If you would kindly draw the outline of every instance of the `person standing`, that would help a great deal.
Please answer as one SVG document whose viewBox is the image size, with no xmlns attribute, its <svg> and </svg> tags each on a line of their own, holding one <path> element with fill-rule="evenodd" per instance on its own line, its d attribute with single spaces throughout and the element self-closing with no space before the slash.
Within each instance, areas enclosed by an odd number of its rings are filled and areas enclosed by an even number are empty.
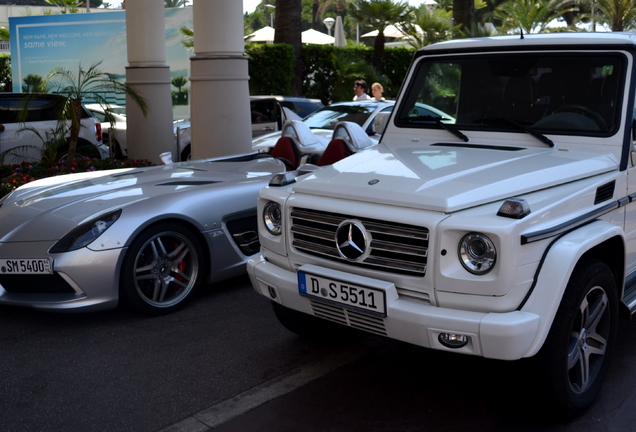
<svg viewBox="0 0 636 432">
<path fill-rule="evenodd" d="M 383 86 L 378 82 L 374 82 L 371 87 L 371 92 L 374 100 L 383 101 L 386 99 L 382 96 L 383 94 Z"/>
<path fill-rule="evenodd" d="M 370 99 L 369 95 L 366 93 L 367 85 L 366 81 L 362 80 L 356 80 L 354 83 L 354 95 L 353 100 L 356 101 L 366 100 Z"/>
</svg>

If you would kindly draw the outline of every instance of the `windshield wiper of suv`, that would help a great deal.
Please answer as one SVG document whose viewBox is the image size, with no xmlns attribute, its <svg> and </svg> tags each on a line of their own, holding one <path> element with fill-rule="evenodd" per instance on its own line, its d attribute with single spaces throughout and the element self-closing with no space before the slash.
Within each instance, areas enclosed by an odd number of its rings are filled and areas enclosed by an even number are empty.
<svg viewBox="0 0 636 432">
<path fill-rule="evenodd" d="M 547 137 L 541 133 L 534 130 L 514 120 L 506 118 L 497 117 L 492 119 L 480 119 L 476 122 L 483 123 L 494 124 L 501 123 L 505 123 L 511 125 L 520 130 L 532 136 L 543 143 L 550 147 L 554 147 L 554 142 Z"/>
<path fill-rule="evenodd" d="M 461 139 L 465 142 L 469 142 L 469 138 L 458 129 L 453 126 L 449 124 L 443 123 L 442 120 L 451 120 L 440 116 L 425 115 L 425 116 L 409 117 L 409 121 L 433 122 L 439 127 L 453 134 Z"/>
</svg>

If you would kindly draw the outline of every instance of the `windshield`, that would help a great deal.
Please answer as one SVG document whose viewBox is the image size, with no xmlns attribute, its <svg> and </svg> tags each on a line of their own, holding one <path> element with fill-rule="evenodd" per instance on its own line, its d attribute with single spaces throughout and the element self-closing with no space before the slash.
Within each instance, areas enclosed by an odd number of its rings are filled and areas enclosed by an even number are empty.
<svg viewBox="0 0 636 432">
<path fill-rule="evenodd" d="M 349 121 L 354 122 L 364 127 L 364 124 L 371 114 L 378 108 L 378 104 L 370 102 L 355 104 L 332 105 L 319 110 L 306 117 L 303 122 L 313 129 L 328 129 L 333 130 L 336 123 L 342 121 Z"/>
<path fill-rule="evenodd" d="M 444 113 L 446 117 L 454 119 L 454 130 L 489 130 L 512 131 L 522 129 L 539 133 L 607 136 L 616 132 L 619 125 L 622 90 L 625 72 L 625 57 L 618 53 L 585 52 L 573 53 L 554 53 L 529 54 L 513 53 L 423 59 L 418 66 L 396 118 L 396 125 L 404 127 L 431 128 L 439 127 L 439 120 L 429 115 L 423 114 L 418 107 L 424 104 Z"/>
</svg>

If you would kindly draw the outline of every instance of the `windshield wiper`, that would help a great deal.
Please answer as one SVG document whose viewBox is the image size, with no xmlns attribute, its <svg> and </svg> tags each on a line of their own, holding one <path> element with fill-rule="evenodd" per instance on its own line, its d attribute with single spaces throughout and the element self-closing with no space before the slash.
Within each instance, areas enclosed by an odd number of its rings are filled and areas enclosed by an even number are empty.
<svg viewBox="0 0 636 432">
<path fill-rule="evenodd" d="M 520 130 L 532 136 L 543 143 L 550 147 L 554 147 L 554 142 L 547 137 L 541 133 L 534 130 L 514 120 L 506 118 L 497 117 L 492 119 L 480 119 L 475 122 L 492 124 L 501 123 L 505 123 L 511 125 Z"/>
<path fill-rule="evenodd" d="M 425 116 L 409 117 L 408 120 L 409 122 L 414 121 L 433 122 L 439 127 L 453 134 L 465 142 L 469 142 L 469 138 L 458 129 L 448 124 L 442 122 L 442 120 L 451 120 L 444 117 L 438 116 L 427 115 Z"/>
</svg>

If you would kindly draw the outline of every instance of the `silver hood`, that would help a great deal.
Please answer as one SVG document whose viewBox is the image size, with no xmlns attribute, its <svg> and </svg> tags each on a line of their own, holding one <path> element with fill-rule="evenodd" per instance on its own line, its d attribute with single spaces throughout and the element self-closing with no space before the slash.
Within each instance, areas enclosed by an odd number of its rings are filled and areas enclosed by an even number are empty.
<svg viewBox="0 0 636 432">
<path fill-rule="evenodd" d="M 468 145 L 433 145 L 425 147 L 400 147 L 389 153 L 383 144 L 349 157 L 331 166 L 313 173 L 293 186 L 295 192 L 327 196 L 356 201 L 371 201 L 383 204 L 431 210 L 447 213 L 553 186 L 618 169 L 618 162 L 612 154 L 582 151 L 561 151 L 550 148 L 472 147 Z"/>
<path fill-rule="evenodd" d="M 150 210 L 152 205 L 172 205 L 176 201 L 201 192 L 218 190 L 221 194 L 226 189 L 252 182 L 266 184 L 272 174 L 284 171 L 283 165 L 274 159 L 265 158 L 244 162 L 229 162 L 193 161 L 153 167 L 112 170 L 73 174 L 42 179 L 28 184 L 14 191 L 0 202 L 0 242 L 56 240 L 81 223 L 103 214 L 137 204 L 145 206 Z"/>
</svg>

